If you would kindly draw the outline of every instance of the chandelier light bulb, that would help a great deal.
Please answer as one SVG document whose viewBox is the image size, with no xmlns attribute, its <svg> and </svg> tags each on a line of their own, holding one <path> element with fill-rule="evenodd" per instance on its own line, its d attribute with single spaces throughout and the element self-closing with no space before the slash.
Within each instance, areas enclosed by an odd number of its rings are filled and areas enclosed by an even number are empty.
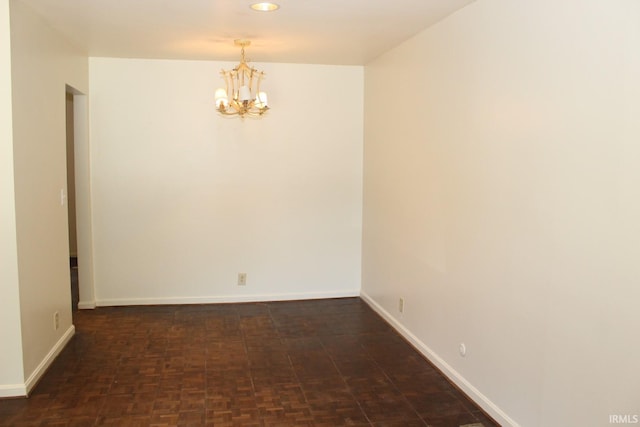
<svg viewBox="0 0 640 427">
<path fill-rule="evenodd" d="M 268 105 L 267 94 L 264 92 L 259 92 L 257 96 L 256 95 L 255 105 L 259 108 L 266 108 Z"/>
<path fill-rule="evenodd" d="M 217 108 L 221 108 L 221 106 L 224 108 L 228 107 L 229 103 L 228 100 L 228 96 L 226 90 L 222 88 L 217 88 L 215 94 L 215 104 Z"/>
<path fill-rule="evenodd" d="M 249 101 L 251 98 L 251 92 L 248 86 L 244 85 L 240 87 L 238 97 L 239 101 Z"/>
</svg>

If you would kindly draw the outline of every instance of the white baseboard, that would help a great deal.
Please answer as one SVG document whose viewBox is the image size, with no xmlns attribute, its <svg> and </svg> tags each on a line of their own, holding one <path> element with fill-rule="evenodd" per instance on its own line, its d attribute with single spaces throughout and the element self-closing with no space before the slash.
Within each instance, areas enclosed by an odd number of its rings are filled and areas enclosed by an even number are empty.
<svg viewBox="0 0 640 427">
<path fill-rule="evenodd" d="M 51 364 L 64 348 L 73 336 L 75 333 L 75 328 L 72 324 L 63 335 L 56 343 L 29 377 L 24 384 L 16 384 L 0 385 L 0 397 L 26 397 L 46 371 Z"/>
<path fill-rule="evenodd" d="M 503 426 L 519 427 L 519 425 L 470 383 L 459 373 L 425 344 L 373 299 L 364 292 L 361 292 L 360 296 L 369 306 L 386 320 L 406 339 L 421 353 L 432 363 L 451 381 L 465 393 L 470 398 L 499 423 Z"/>
<path fill-rule="evenodd" d="M 25 389 L 26 393 L 23 395 L 28 395 L 28 394 L 46 371 L 51 364 L 60 353 L 75 334 L 75 326 L 71 325 L 45 357 L 29 377 L 25 383 Z"/>
<path fill-rule="evenodd" d="M 0 385 L 0 398 L 15 397 L 23 397 L 27 395 L 27 392 L 25 384 L 8 384 L 4 385 Z"/>
<path fill-rule="evenodd" d="M 360 296 L 359 290 L 354 290 L 350 291 L 341 291 L 321 293 L 297 293 L 275 294 L 237 295 L 224 296 L 194 297 L 149 298 L 97 299 L 94 307 L 144 305 L 173 305 L 196 304 L 230 303 L 253 302 L 282 301 L 335 298 L 356 297 Z"/>
<path fill-rule="evenodd" d="M 94 301 L 79 301 L 78 304 L 78 309 L 82 310 L 89 309 L 95 309 L 96 307 L 96 302 Z"/>
</svg>

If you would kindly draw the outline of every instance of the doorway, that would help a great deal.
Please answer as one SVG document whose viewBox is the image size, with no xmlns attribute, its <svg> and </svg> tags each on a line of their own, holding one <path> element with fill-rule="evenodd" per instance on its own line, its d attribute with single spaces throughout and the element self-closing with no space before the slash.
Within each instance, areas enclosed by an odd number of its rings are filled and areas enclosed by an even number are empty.
<svg viewBox="0 0 640 427">
<path fill-rule="evenodd" d="M 78 310 L 79 296 L 78 263 L 76 213 L 75 152 L 74 123 L 74 94 L 66 90 L 65 94 L 66 108 L 66 149 L 67 171 L 67 195 L 68 217 L 69 253 L 70 258 L 69 262 L 71 282 L 71 297 L 72 311 Z"/>
<path fill-rule="evenodd" d="M 94 267 L 93 254 L 90 181 L 90 160 L 88 119 L 88 96 L 67 84 L 65 92 L 66 113 L 67 193 L 69 241 L 69 266 L 71 270 L 71 296 L 72 310 L 85 309 L 92 309 L 96 307 L 93 271 Z"/>
</svg>

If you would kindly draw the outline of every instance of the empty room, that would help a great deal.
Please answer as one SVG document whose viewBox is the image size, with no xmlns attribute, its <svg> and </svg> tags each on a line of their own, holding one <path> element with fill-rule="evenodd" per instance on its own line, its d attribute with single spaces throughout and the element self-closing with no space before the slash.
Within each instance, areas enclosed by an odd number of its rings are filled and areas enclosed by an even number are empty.
<svg viewBox="0 0 640 427">
<path fill-rule="evenodd" d="M 545 427 L 631 425 L 640 423 L 640 27 L 640 2 L 633 0 L 449 0 L 347 1 L 277 0 L 272 4 L 243 0 L 102 2 L 95 0 L 0 0 L 0 231 L 0 426 L 171 426 L 501 426 Z"/>
</svg>

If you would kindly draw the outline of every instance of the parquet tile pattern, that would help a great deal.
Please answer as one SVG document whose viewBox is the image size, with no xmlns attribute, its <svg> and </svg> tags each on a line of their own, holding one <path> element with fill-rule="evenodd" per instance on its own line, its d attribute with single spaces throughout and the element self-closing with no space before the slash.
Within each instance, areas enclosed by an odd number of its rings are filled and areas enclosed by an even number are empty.
<svg viewBox="0 0 640 427">
<path fill-rule="evenodd" d="M 359 298 L 285 302 L 168 306 L 117 307 L 74 312 L 75 336 L 27 399 L 0 399 L 0 426 L 328 426 L 455 426 L 482 422 L 485 427 L 498 425 L 488 418 Z"/>
</svg>

